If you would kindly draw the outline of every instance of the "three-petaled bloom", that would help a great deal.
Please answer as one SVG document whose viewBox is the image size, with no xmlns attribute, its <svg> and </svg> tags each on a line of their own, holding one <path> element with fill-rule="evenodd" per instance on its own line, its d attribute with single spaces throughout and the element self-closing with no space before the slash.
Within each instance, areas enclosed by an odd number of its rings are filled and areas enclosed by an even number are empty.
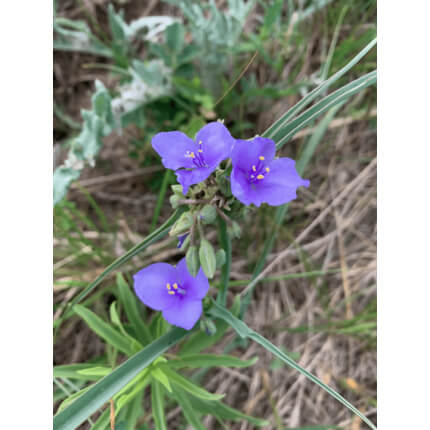
<svg viewBox="0 0 430 430">
<path fill-rule="evenodd" d="M 234 140 L 225 126 L 219 122 L 211 122 L 206 125 L 197 133 L 194 141 L 183 133 L 178 131 L 165 132 L 161 132 L 155 135 L 152 140 L 152 145 L 155 150 L 162 158 L 162 162 L 165 167 L 169 169 L 175 170 L 178 181 L 183 186 L 183 195 L 187 194 L 189 186 L 204 181 L 215 170 L 219 163 L 229 157 L 234 143 Z"/>
<path fill-rule="evenodd" d="M 273 206 L 284 204 L 296 198 L 296 189 L 300 186 L 309 187 L 309 181 L 301 178 L 295 168 L 295 161 L 289 158 L 281 158 L 275 159 L 276 146 L 274 142 L 268 138 L 256 137 L 249 141 L 237 140 L 233 149 L 231 157 L 232 158 L 231 189 L 233 195 L 239 200 L 247 206 L 252 203 L 259 207 L 261 203 L 267 203 Z"/>
<path fill-rule="evenodd" d="M 164 318 L 171 324 L 190 330 L 201 316 L 202 310 L 202 300 L 205 296 L 209 288 L 209 283 L 201 268 L 195 278 L 188 272 L 185 257 L 175 267 L 166 263 L 155 263 L 141 270 L 134 275 L 134 289 L 139 299 L 147 306 L 155 310 L 161 311 Z"/>
</svg>

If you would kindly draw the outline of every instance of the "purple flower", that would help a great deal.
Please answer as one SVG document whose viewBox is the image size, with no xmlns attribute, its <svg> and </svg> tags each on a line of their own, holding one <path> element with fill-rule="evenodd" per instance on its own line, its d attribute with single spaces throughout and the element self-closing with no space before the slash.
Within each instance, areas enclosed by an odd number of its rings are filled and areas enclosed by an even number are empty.
<svg viewBox="0 0 430 430">
<path fill-rule="evenodd" d="M 202 300 L 205 296 L 209 288 L 209 283 L 201 268 L 196 277 L 191 276 L 187 268 L 185 257 L 175 267 L 166 263 L 155 263 L 141 270 L 134 275 L 134 288 L 137 295 L 142 302 L 147 306 L 155 310 L 161 310 L 164 318 L 171 324 L 190 330 L 200 317 L 202 310 Z"/>
<path fill-rule="evenodd" d="M 178 131 L 166 132 L 162 132 L 155 135 L 152 140 L 152 145 L 155 150 L 162 158 L 162 162 L 165 167 L 169 169 L 175 170 L 178 181 L 183 186 L 183 194 L 186 195 L 189 186 L 203 181 L 214 171 L 221 161 L 229 157 L 234 140 L 225 126 L 219 122 L 211 122 L 206 125 L 197 133 L 195 141 L 188 137 L 183 133 Z"/>
<path fill-rule="evenodd" d="M 275 159 L 276 146 L 274 142 L 268 138 L 256 137 L 249 141 L 237 140 L 232 151 L 232 163 L 233 167 L 231 175 L 231 190 L 233 195 L 239 200 L 246 205 L 253 203 L 257 206 L 264 202 L 274 206 L 284 204 L 296 198 L 296 189 L 300 186 L 309 187 L 309 181 L 301 178 L 295 168 L 295 161 L 288 158 L 281 158 Z"/>
</svg>

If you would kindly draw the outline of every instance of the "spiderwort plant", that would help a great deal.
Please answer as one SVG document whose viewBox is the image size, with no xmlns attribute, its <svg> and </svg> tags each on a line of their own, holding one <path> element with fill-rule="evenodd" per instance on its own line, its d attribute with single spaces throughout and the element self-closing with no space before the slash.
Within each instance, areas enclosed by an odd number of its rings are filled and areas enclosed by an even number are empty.
<svg viewBox="0 0 430 430">
<path fill-rule="evenodd" d="M 152 145 L 154 149 L 162 158 L 162 162 L 165 167 L 175 171 L 178 181 L 183 186 L 183 194 L 186 195 L 190 186 L 204 181 L 218 166 L 221 162 L 229 157 L 234 143 L 234 140 L 225 126 L 220 122 L 211 122 L 206 125 L 197 132 L 195 140 L 193 140 L 180 131 L 162 132 L 155 135 L 152 140 Z"/>
<path fill-rule="evenodd" d="M 200 317 L 202 312 L 202 300 L 206 295 L 209 289 L 209 283 L 201 268 L 196 277 L 191 276 L 187 268 L 185 257 L 175 267 L 166 263 L 155 263 L 141 270 L 134 275 L 134 288 L 137 295 L 142 302 L 147 306 L 155 310 L 162 311 L 163 318 L 173 325 L 181 327 L 189 331 L 192 328 Z"/>
<path fill-rule="evenodd" d="M 295 161 L 289 158 L 279 158 L 275 159 L 276 145 L 271 139 L 260 137 L 256 137 L 249 141 L 241 140 L 237 140 L 231 154 L 233 168 L 231 175 L 231 190 L 233 195 L 245 205 L 255 204 L 258 208 L 263 203 L 268 203 L 269 205 L 276 206 L 287 203 L 297 197 L 296 191 L 299 186 L 309 187 L 309 180 L 305 180 L 300 177 L 295 168 Z"/>
</svg>

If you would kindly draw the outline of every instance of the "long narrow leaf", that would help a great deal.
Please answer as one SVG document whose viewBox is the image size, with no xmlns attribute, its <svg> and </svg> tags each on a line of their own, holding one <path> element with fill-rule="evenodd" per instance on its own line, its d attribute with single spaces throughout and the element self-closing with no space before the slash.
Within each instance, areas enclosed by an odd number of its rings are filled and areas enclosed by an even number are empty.
<svg viewBox="0 0 430 430">
<path fill-rule="evenodd" d="M 175 328 L 166 334 L 150 344 L 118 367 L 110 374 L 95 384 L 84 394 L 63 411 L 54 417 L 54 430 L 73 430 L 101 407 L 121 389 L 165 351 L 190 333 L 191 332 L 179 328 Z"/>
<path fill-rule="evenodd" d="M 237 318 L 226 309 L 213 302 L 213 306 L 210 310 L 210 314 L 225 321 L 231 325 L 242 338 L 250 338 L 261 345 L 285 363 L 302 374 L 314 383 L 319 386 L 358 416 L 371 428 L 377 430 L 373 423 L 348 401 L 333 389 L 324 383 L 318 378 L 302 367 L 282 351 L 265 338 L 250 328 L 242 321 Z"/>
<path fill-rule="evenodd" d="M 164 398 L 163 389 L 160 383 L 154 380 L 151 386 L 151 398 L 152 412 L 156 430 L 167 430 L 166 420 L 164 410 Z"/>
<path fill-rule="evenodd" d="M 366 55 L 376 44 L 376 38 L 375 38 L 347 64 L 328 79 L 322 83 L 312 91 L 299 102 L 292 107 L 264 132 L 262 136 L 272 138 L 287 122 L 301 111 L 334 83 L 346 73 Z"/>
<path fill-rule="evenodd" d="M 348 99 L 353 95 L 371 85 L 375 85 L 377 77 L 375 70 L 353 81 L 337 90 L 324 98 L 295 118 L 280 129 L 273 138 L 276 143 L 277 150 L 279 149 L 295 134 L 320 115 L 332 107 Z"/>
</svg>

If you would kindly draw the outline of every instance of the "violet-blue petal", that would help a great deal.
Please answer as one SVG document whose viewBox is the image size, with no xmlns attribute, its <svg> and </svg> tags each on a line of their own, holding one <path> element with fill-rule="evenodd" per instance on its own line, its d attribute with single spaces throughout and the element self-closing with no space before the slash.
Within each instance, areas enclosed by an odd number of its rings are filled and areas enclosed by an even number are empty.
<svg viewBox="0 0 430 430">
<path fill-rule="evenodd" d="M 201 300 L 186 300 L 186 298 L 181 299 L 177 300 L 168 308 L 163 310 L 162 313 L 163 316 L 170 324 L 181 327 L 187 330 L 189 330 L 193 327 L 200 317 L 202 312 L 202 304 Z"/>
<path fill-rule="evenodd" d="M 162 310 L 172 305 L 176 298 L 173 296 L 168 294 L 167 291 L 166 284 L 168 283 L 172 284 L 177 281 L 178 277 L 177 269 L 174 267 L 166 263 L 155 263 L 141 270 L 133 276 L 134 282 L 134 288 L 137 296 L 145 305 L 155 310 Z"/>
<path fill-rule="evenodd" d="M 295 161 L 288 158 L 281 158 L 273 161 L 270 165 L 270 172 L 264 174 L 264 178 L 253 183 L 249 183 L 245 174 L 239 169 L 233 169 L 231 178 L 233 195 L 246 205 L 252 203 L 259 207 L 261 203 L 268 203 L 269 205 L 276 206 L 287 203 L 297 197 L 296 191 L 299 186 L 309 187 L 309 181 L 301 178 L 297 172 L 295 166 Z"/>
<path fill-rule="evenodd" d="M 237 140 L 233 148 L 231 155 L 233 167 L 237 167 L 249 172 L 253 165 L 256 165 L 260 156 L 264 156 L 264 163 L 269 163 L 274 159 L 276 151 L 276 145 L 271 139 L 260 137 L 256 137 L 250 141 L 242 140 Z"/>
<path fill-rule="evenodd" d="M 202 127 L 196 135 L 195 141 L 198 146 L 200 141 L 202 142 L 201 146 L 202 154 L 206 163 L 210 166 L 218 166 L 219 163 L 230 156 L 231 150 L 235 141 L 226 127 L 221 122 L 211 122 Z"/>
<path fill-rule="evenodd" d="M 185 240 L 189 234 L 188 232 L 186 233 L 178 236 L 178 241 L 177 248 L 181 248 Z"/>
<path fill-rule="evenodd" d="M 205 180 L 215 170 L 216 166 L 210 168 L 206 167 L 196 168 L 192 170 L 187 170 L 183 169 L 175 171 L 177 178 L 178 182 L 182 185 L 183 189 L 183 194 L 186 195 L 190 186 L 201 182 Z"/>
<path fill-rule="evenodd" d="M 185 299 L 189 300 L 202 299 L 205 297 L 209 289 L 209 282 L 201 267 L 195 278 L 190 274 L 187 267 L 185 258 L 182 258 L 176 267 L 180 281 L 180 283 L 186 290 L 186 295 Z"/>
<path fill-rule="evenodd" d="M 175 170 L 182 167 L 191 168 L 195 167 L 191 157 L 186 156 L 187 151 L 191 152 L 196 151 L 196 145 L 192 139 L 191 139 L 183 133 L 178 131 L 172 131 L 170 132 L 161 132 L 155 135 L 152 139 L 152 145 L 155 151 L 161 156 L 163 165 L 169 169 Z"/>
<path fill-rule="evenodd" d="M 257 188 L 258 184 L 253 184 L 249 183 L 247 179 L 247 175 L 242 169 L 238 168 L 233 168 L 231 175 L 231 190 L 233 195 L 241 202 L 246 205 L 254 204 L 259 207 L 262 202 L 262 198 L 261 193 L 258 192 Z"/>
</svg>

